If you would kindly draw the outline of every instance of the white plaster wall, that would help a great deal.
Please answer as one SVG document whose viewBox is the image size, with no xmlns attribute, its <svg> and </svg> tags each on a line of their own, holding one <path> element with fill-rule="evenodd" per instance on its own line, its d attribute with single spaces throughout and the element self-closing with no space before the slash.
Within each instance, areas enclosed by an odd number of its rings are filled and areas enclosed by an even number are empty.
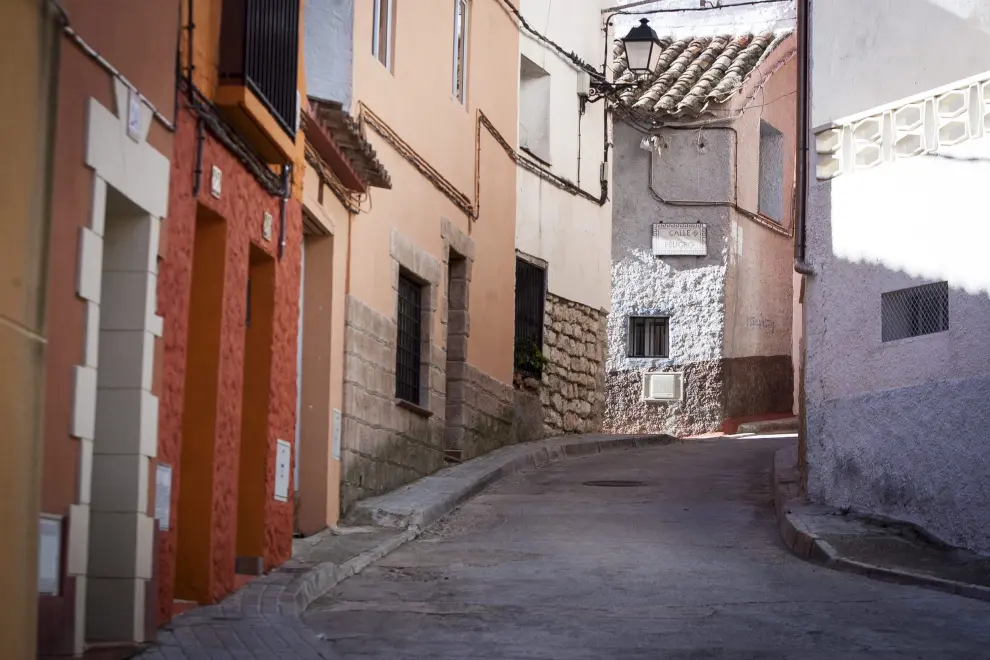
<svg viewBox="0 0 990 660">
<path fill-rule="evenodd" d="M 589 200 L 563 191 L 520 168 L 517 183 L 516 245 L 519 250 L 548 262 L 548 288 L 551 293 L 596 309 L 610 309 L 611 202 L 601 207 Z M 601 190 L 599 180 L 604 151 L 604 106 L 601 102 L 588 106 L 583 117 L 579 112 L 579 69 L 523 32 L 520 39 L 521 53 L 550 74 L 550 159 L 552 172 L 577 184 L 597 198 Z M 521 0 L 521 13 L 533 27 L 594 66 L 600 66 L 604 53 L 604 38 L 600 16 L 601 0 L 570 0 L 566 2 L 546 0 Z M 579 151 L 581 158 L 580 172 L 578 165 Z"/>
<path fill-rule="evenodd" d="M 813 27 L 812 50 L 813 73 L 812 126 L 820 126 L 837 119 L 980 73 L 990 68 L 990 4 L 985 0 L 814 0 L 812 15 Z"/>
<path fill-rule="evenodd" d="M 352 60 L 354 48 L 370 48 L 371 34 L 365 39 L 353 40 L 354 16 L 354 0 L 307 0 L 304 4 L 304 40 L 307 94 L 313 97 L 340 102 L 345 109 L 350 107 L 352 84 Z"/>
<path fill-rule="evenodd" d="M 990 420 L 990 273 L 984 247 L 990 243 L 990 225 L 984 218 L 985 186 L 990 177 L 990 137 L 955 147 L 943 149 L 940 156 L 922 156 L 812 185 L 808 234 L 809 257 L 817 272 L 806 284 L 807 400 L 809 491 L 814 499 L 916 522 L 950 542 L 990 553 L 990 458 L 984 441 Z M 950 285 L 949 331 L 892 342 L 881 343 L 881 293 L 942 279 Z"/>
</svg>

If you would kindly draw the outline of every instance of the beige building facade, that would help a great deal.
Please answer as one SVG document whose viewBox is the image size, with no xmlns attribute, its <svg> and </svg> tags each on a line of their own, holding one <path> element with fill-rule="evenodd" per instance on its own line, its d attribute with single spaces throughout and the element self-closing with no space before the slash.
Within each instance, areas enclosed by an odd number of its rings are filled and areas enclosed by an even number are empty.
<svg viewBox="0 0 990 660">
<path fill-rule="evenodd" d="M 333 247 L 306 247 L 304 298 L 316 278 L 333 278 L 332 299 L 319 295 L 331 337 L 325 363 L 305 336 L 315 319 L 306 317 L 311 302 L 304 299 L 299 500 L 306 533 L 331 523 L 356 500 L 386 491 L 518 439 L 512 383 L 516 189 L 516 166 L 512 157 L 517 140 L 518 28 L 508 5 L 498 2 L 457 1 L 417 4 L 385 0 L 358 3 L 310 2 L 305 12 L 309 101 L 361 126 L 360 136 L 350 146 L 351 161 L 370 189 L 345 201 L 328 194 L 316 173 L 308 173 L 305 197 L 308 212 L 334 225 Z M 307 430 L 307 383 L 329 376 L 329 405 L 324 405 L 322 392 Z M 390 187 L 370 179 L 386 171 Z M 336 51 L 327 36 L 342 44 Z"/>
</svg>

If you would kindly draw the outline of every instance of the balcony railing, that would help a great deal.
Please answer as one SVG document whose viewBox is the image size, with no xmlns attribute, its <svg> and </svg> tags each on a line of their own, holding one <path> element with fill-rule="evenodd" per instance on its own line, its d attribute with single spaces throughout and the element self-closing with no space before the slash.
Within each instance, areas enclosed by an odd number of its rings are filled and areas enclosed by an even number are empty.
<svg viewBox="0 0 990 660">
<path fill-rule="evenodd" d="M 220 73 L 221 83 L 239 82 L 249 88 L 268 109 L 289 136 L 294 138 L 297 128 L 298 99 L 297 92 L 300 0 L 224 0 L 223 5 L 220 56 Z"/>
</svg>

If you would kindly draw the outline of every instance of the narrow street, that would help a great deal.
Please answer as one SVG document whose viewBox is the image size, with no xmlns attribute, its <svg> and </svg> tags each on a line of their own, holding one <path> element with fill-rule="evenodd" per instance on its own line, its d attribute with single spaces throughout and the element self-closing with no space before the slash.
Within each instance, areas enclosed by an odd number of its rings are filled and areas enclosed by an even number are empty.
<svg viewBox="0 0 990 660">
<path fill-rule="evenodd" d="M 873 581 L 808 564 L 787 553 L 774 525 L 769 482 L 771 455 L 785 441 L 721 439 L 595 456 L 561 463 L 498 483 L 419 539 L 339 586 L 309 608 L 305 623 L 326 637 L 332 658 L 552 658 L 556 659 L 651 658 L 792 658 L 804 660 L 844 658 L 990 658 L 990 604 L 931 591 Z M 643 485 L 629 487 L 585 485 L 591 480 L 638 481 Z"/>
</svg>

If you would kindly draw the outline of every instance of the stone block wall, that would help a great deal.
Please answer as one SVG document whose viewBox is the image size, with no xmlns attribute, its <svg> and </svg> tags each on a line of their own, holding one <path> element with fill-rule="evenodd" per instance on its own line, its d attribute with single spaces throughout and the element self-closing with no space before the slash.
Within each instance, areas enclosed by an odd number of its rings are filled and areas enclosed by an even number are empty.
<svg viewBox="0 0 990 660">
<path fill-rule="evenodd" d="M 601 431 L 605 406 L 605 354 L 607 342 L 606 328 L 607 316 L 605 312 L 547 293 L 544 317 L 544 356 L 549 360 L 543 372 L 540 394 L 547 436 L 570 433 L 592 433 Z"/>
<path fill-rule="evenodd" d="M 341 506 L 345 510 L 356 500 L 386 492 L 441 469 L 444 465 L 445 350 L 431 344 L 426 365 L 429 374 L 423 387 L 429 391 L 420 412 L 402 407 L 395 399 L 396 323 L 349 296 L 347 310 L 341 459 L 342 463 Z"/>
<path fill-rule="evenodd" d="M 517 441 L 514 429 L 515 406 L 512 386 L 501 382 L 465 362 L 451 364 L 454 370 L 451 374 L 450 387 L 452 395 L 459 389 L 463 393 L 464 404 L 460 409 L 460 419 L 449 420 L 450 424 L 461 423 L 463 430 L 459 459 L 468 460 Z"/>
</svg>

